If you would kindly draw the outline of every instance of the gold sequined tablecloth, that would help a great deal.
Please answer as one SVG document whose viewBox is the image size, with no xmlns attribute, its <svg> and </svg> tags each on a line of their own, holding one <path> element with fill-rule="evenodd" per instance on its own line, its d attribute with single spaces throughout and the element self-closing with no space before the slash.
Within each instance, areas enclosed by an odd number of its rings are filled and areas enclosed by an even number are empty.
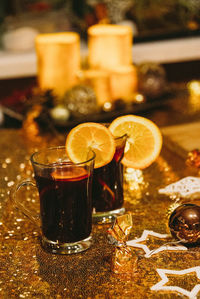
<svg viewBox="0 0 200 299">
<path fill-rule="evenodd" d="M 63 256 L 46 253 L 40 246 L 39 235 L 37 230 L 29 220 L 13 207 L 9 199 L 9 192 L 15 182 L 19 181 L 23 178 L 32 177 L 32 170 L 28 161 L 30 154 L 38 148 L 57 144 L 62 142 L 62 137 L 59 141 L 50 137 L 36 140 L 31 140 L 20 130 L 9 129 L 11 130 L 1 129 L 0 134 L 0 243 L 0 298 L 187 298 L 177 292 L 169 291 L 154 291 L 150 288 L 161 280 L 156 270 L 157 268 L 179 270 L 199 266 L 200 252 L 198 247 L 191 248 L 186 251 L 164 251 L 146 258 L 142 248 L 133 248 L 134 253 L 138 256 L 137 270 L 133 275 L 123 274 L 116 274 L 111 271 L 111 260 L 114 248 L 108 241 L 107 236 L 108 225 L 94 225 L 93 230 L 94 245 L 84 253 L 70 256 Z M 135 171 L 131 173 L 126 170 L 124 175 L 125 203 L 126 210 L 132 212 L 133 224 L 130 239 L 139 238 L 144 230 L 150 230 L 161 234 L 169 233 L 168 224 L 168 212 L 173 200 L 166 196 L 158 195 L 158 189 L 178 180 L 194 171 L 186 166 L 184 161 L 174 153 L 170 152 L 164 145 L 160 156 L 154 164 L 144 171 Z M 186 289 L 191 290 L 199 281 L 194 272 L 183 276 L 169 275 L 168 285 L 177 285 Z M 162 246 L 166 241 L 150 236 L 144 243 L 152 250 Z M 37 205 L 37 195 L 31 194 L 31 201 Z M 30 196 L 24 191 L 23 197 Z"/>
</svg>

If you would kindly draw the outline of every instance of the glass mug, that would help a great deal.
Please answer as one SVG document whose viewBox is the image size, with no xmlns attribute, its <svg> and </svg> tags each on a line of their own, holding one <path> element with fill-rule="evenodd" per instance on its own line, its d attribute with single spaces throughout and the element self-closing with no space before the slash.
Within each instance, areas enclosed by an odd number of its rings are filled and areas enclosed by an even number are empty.
<svg viewBox="0 0 200 299">
<path fill-rule="evenodd" d="M 114 221 L 117 216 L 124 214 L 125 210 L 123 206 L 124 201 L 123 194 L 123 166 L 121 163 L 124 153 L 125 146 L 127 138 L 127 135 L 124 135 L 120 137 L 115 137 L 116 149 L 114 156 L 111 162 L 102 167 L 95 169 L 93 174 L 92 193 L 93 215 L 93 223 L 110 223 Z"/>
<path fill-rule="evenodd" d="M 39 224 L 41 229 L 42 235 L 41 239 L 42 247 L 49 252 L 61 254 L 69 254 L 81 252 L 89 248 L 92 243 L 92 238 L 91 234 L 92 228 L 92 208 L 91 187 L 95 156 L 91 150 L 88 156 L 88 160 L 81 163 L 72 163 L 67 156 L 65 146 L 46 149 L 33 154 L 30 159 L 33 167 L 35 182 L 28 180 L 19 183 L 12 192 L 11 197 L 17 207 L 28 217 L 38 225 L 38 218 L 40 219 Z M 36 187 L 39 193 L 40 205 L 40 216 L 35 213 L 21 203 L 18 191 L 24 186 L 29 186 Z"/>
</svg>

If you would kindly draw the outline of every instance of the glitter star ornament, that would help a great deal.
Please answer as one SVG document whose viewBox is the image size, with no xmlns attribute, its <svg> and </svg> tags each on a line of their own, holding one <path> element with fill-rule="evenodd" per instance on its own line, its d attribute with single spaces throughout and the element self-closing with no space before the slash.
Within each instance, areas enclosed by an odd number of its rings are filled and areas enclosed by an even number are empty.
<svg viewBox="0 0 200 299">
<path fill-rule="evenodd" d="M 156 249 L 152 250 L 149 249 L 147 245 L 143 244 L 144 241 L 147 241 L 149 235 L 150 236 L 154 236 L 155 238 L 164 239 L 168 238 L 171 236 L 168 234 L 162 234 L 154 232 L 155 231 L 144 230 L 141 237 L 133 240 L 127 241 L 127 245 L 130 246 L 140 248 L 144 250 L 145 252 L 145 256 L 146 258 L 150 258 L 153 255 L 163 251 L 172 251 L 183 250 L 187 250 L 187 248 L 186 247 L 181 245 L 179 246 L 170 246 L 169 244 L 163 245 Z"/>
<path fill-rule="evenodd" d="M 183 198 L 191 198 L 199 197 L 200 195 L 200 178 L 195 177 L 191 176 L 189 176 L 169 185 L 164 188 L 159 189 L 158 193 L 172 196 L 170 195 L 175 195 L 179 196 Z"/>
<path fill-rule="evenodd" d="M 192 289 L 193 290 L 189 291 L 183 288 L 176 286 L 174 286 L 166 285 L 169 280 L 167 276 L 167 274 L 174 275 L 186 275 L 190 273 L 196 272 L 196 275 L 199 280 L 200 278 L 200 266 L 196 266 L 198 267 L 194 267 L 182 270 L 177 270 L 161 269 L 157 269 L 157 271 L 161 279 L 159 282 L 151 287 L 151 290 L 156 291 L 162 290 L 163 291 L 168 291 L 177 292 L 188 297 L 189 298 L 193 299 L 197 299 L 197 294 L 199 293 L 200 289 L 200 284 L 196 284 Z"/>
</svg>

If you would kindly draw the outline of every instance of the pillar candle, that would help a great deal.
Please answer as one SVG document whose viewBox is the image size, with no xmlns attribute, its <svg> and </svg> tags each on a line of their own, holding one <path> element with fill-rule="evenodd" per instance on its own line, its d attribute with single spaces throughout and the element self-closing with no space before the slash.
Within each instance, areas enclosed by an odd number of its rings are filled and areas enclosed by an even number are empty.
<svg viewBox="0 0 200 299">
<path fill-rule="evenodd" d="M 77 74 L 80 69 L 81 60 L 80 55 L 80 38 L 78 34 L 74 32 L 62 32 L 60 33 L 53 33 L 41 34 L 37 35 L 35 42 L 36 47 L 37 63 L 37 69 L 38 83 L 39 87 L 43 90 L 52 89 L 56 95 L 61 96 L 70 88 L 78 82 Z"/>
<path fill-rule="evenodd" d="M 131 27 L 126 25 L 104 24 L 97 24 L 89 27 L 88 32 L 88 60 L 90 68 L 96 68 L 109 69 L 121 65 L 129 65 L 132 61 L 132 42 L 133 36 Z"/>
<path fill-rule="evenodd" d="M 112 100 L 120 99 L 121 98 L 127 100 L 131 95 L 131 94 L 137 90 L 138 81 L 137 76 L 137 72 L 136 67 L 132 65 L 127 65 L 129 66 L 120 66 L 116 67 L 111 70 L 110 71 L 110 76 L 111 92 L 111 96 Z"/>
</svg>

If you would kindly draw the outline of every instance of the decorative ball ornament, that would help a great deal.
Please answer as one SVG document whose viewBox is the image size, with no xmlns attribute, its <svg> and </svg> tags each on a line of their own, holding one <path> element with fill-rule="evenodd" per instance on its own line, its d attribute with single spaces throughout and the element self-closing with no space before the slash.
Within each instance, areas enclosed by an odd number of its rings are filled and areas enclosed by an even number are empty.
<svg viewBox="0 0 200 299">
<path fill-rule="evenodd" d="M 163 95 L 166 90 L 166 84 L 167 86 L 166 78 L 166 74 L 164 69 L 161 65 L 154 63 L 143 63 L 139 65 L 138 66 L 138 88 L 139 92 L 150 98 L 157 98 Z"/>
<path fill-rule="evenodd" d="M 187 203 L 195 205 L 200 206 L 200 198 L 198 197 L 193 197 L 195 198 L 191 198 L 188 202 L 188 199 L 181 199 L 181 204 L 189 204 Z"/>
<path fill-rule="evenodd" d="M 50 115 L 53 119 L 54 120 L 57 122 L 65 122 L 69 119 L 70 115 L 70 114 L 69 110 L 65 107 L 61 105 L 58 105 L 56 106 L 50 110 Z"/>
<path fill-rule="evenodd" d="M 93 89 L 90 87 L 86 85 L 76 85 L 66 92 L 66 93 L 63 98 L 63 103 L 69 111 L 72 116 L 76 118 L 97 112 L 97 102 L 96 95 Z"/>
<path fill-rule="evenodd" d="M 183 204 L 177 207 L 172 213 L 169 219 L 169 226 L 172 236 L 179 240 L 183 243 L 185 244 L 192 245 L 200 244 L 200 206 L 199 206 L 195 204 L 187 203 L 188 204 Z"/>
</svg>

